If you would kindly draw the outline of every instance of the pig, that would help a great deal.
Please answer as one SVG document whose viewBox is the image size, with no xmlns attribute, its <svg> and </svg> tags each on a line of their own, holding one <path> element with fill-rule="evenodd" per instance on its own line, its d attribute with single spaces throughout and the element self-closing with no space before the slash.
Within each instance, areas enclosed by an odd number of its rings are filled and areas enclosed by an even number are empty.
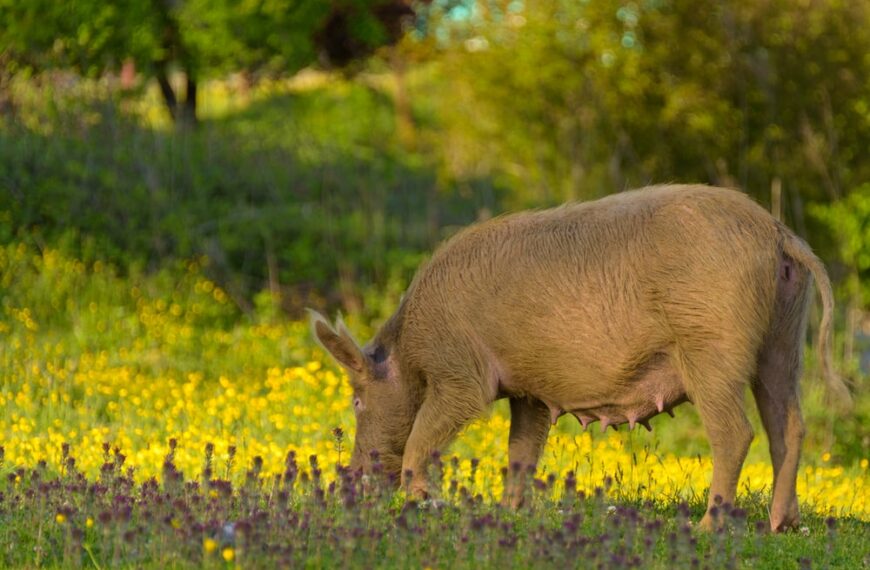
<svg viewBox="0 0 870 570">
<path fill-rule="evenodd" d="M 796 479 L 804 431 L 798 391 L 812 282 L 816 282 L 822 301 L 819 347 L 822 374 L 834 395 L 847 403 L 851 395 L 831 367 L 832 288 L 825 268 L 806 243 L 745 194 L 735 190 L 699 185 L 662 185 L 619 193 L 594 201 L 506 215 L 464 229 L 440 246 L 415 276 L 397 310 L 363 348 L 340 321 L 334 327 L 322 315 L 312 312 L 312 331 L 321 345 L 346 369 L 352 389 L 357 432 L 350 467 L 369 471 L 371 451 L 377 451 L 384 471 L 395 474 L 412 494 L 426 496 L 427 460 L 498 399 L 507 398 L 510 406 L 509 463 L 534 471 L 551 426 L 561 414 L 572 414 L 584 428 L 597 421 L 602 431 L 624 424 L 648 426 L 649 419 L 686 401 L 696 406 L 712 449 L 713 471 L 707 510 L 699 525 L 709 530 L 715 522 L 709 510 L 718 502 L 733 503 L 741 467 L 754 434 L 743 404 L 746 387 L 751 389 L 768 439 L 774 475 L 770 523 L 773 532 L 793 528 L 799 523 Z M 505 493 L 517 501 L 516 488 Z"/>
</svg>

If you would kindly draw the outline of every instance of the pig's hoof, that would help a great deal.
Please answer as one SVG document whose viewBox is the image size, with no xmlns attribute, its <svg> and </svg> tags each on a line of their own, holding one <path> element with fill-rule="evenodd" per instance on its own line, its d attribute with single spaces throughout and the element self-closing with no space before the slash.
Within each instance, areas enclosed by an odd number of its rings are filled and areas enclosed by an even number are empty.
<svg viewBox="0 0 870 570">
<path fill-rule="evenodd" d="M 425 483 L 411 483 L 407 488 L 407 494 L 408 498 L 418 501 L 418 502 L 422 502 L 429 498 L 428 487 Z"/>
<path fill-rule="evenodd" d="M 796 516 L 795 518 L 787 519 L 781 521 L 771 520 L 771 528 L 772 532 L 776 533 L 789 532 L 787 531 L 797 530 L 799 527 L 799 520 Z M 804 527 L 799 530 L 803 531 L 803 528 L 808 528 Z"/>
<path fill-rule="evenodd" d="M 772 510 L 770 521 L 772 532 L 777 533 L 798 529 L 800 521 L 799 511 L 796 498 L 787 505 L 786 509 L 778 509 L 775 504 Z"/>
<path fill-rule="evenodd" d="M 703 532 L 712 532 L 715 528 L 715 521 L 708 511 L 695 527 L 696 528 Z"/>
<path fill-rule="evenodd" d="M 442 509 L 446 506 L 446 502 L 442 500 L 436 499 L 425 499 L 421 504 L 422 509 L 437 511 Z"/>
<path fill-rule="evenodd" d="M 501 503 L 503 507 L 515 510 L 521 508 L 525 502 L 524 497 L 521 491 L 511 490 L 504 493 L 502 497 Z"/>
</svg>

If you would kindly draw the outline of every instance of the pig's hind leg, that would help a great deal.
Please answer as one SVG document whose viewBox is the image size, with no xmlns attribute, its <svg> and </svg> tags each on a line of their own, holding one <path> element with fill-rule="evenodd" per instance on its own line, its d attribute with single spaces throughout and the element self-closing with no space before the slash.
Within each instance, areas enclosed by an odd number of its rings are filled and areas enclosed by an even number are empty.
<svg viewBox="0 0 870 570">
<path fill-rule="evenodd" d="M 805 430 L 800 407 L 798 390 L 802 367 L 803 341 L 805 337 L 807 304 L 809 300 L 809 288 L 805 273 L 795 266 L 792 261 L 787 259 L 782 262 L 779 278 L 775 316 L 759 360 L 757 377 L 753 385 L 753 392 L 763 425 L 767 433 L 774 475 L 773 497 L 770 515 L 771 528 L 775 532 L 797 527 L 799 520 L 798 502 L 796 492 L 796 480 L 801 448 Z"/>
<path fill-rule="evenodd" d="M 551 426 L 551 415 L 549 407 L 543 401 L 530 397 L 510 398 L 511 421 L 509 436 L 509 479 L 503 498 L 504 502 L 516 508 L 522 504 L 524 491 L 542 453 Z"/>
<path fill-rule="evenodd" d="M 750 374 L 741 366 L 729 366 L 725 359 L 704 358 L 705 365 L 701 367 L 688 366 L 685 376 L 695 388 L 689 391 L 689 397 L 697 407 L 712 448 L 713 472 L 709 494 L 707 511 L 699 524 L 703 530 L 712 530 L 716 523 L 716 513 L 719 504 L 734 504 L 740 472 L 754 434 L 745 412 L 744 393 Z"/>
<path fill-rule="evenodd" d="M 771 529 L 776 532 L 796 527 L 799 521 L 796 481 L 802 443 L 805 430 L 799 403 L 798 386 L 800 368 L 787 353 L 771 351 L 762 355 L 759 367 L 759 376 L 752 389 L 764 428 L 768 436 L 770 453 L 774 474 L 773 495 L 770 516 Z"/>
</svg>

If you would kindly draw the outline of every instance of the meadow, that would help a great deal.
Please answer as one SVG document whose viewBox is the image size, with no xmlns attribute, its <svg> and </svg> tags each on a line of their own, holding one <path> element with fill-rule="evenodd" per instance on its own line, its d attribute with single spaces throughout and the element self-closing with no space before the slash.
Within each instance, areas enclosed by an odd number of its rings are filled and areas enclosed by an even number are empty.
<svg viewBox="0 0 870 570">
<path fill-rule="evenodd" d="M 831 429 L 812 368 L 808 374 L 805 403 L 810 431 L 798 483 L 805 527 L 779 537 L 767 532 L 767 509 L 772 475 L 760 426 L 742 475 L 737 506 L 722 505 L 723 530 L 708 536 L 694 532 L 690 523 L 701 515 L 712 468 L 701 428 L 690 405 L 678 407 L 676 419 L 656 417 L 652 432 L 583 432 L 565 417 L 554 428 L 537 475 L 512 473 L 506 464 L 508 415 L 503 405 L 467 429 L 434 465 L 433 476 L 442 482 L 441 498 L 429 503 L 405 502 L 385 480 L 361 478 L 346 469 L 354 430 L 349 387 L 342 373 L 310 339 L 307 322 L 289 320 L 267 310 L 244 315 L 223 289 L 206 276 L 207 259 L 179 262 L 156 272 L 122 271 L 102 261 L 84 262 L 55 248 L 15 240 L 0 248 L 0 411 L 0 537 L 2 566 L 125 567 L 322 566 L 407 567 L 548 566 L 586 559 L 591 567 L 660 567 L 695 564 L 704 567 L 858 567 L 867 563 L 870 498 L 868 459 L 849 444 L 868 403 L 860 397 L 855 417 L 838 418 Z M 515 512 L 498 504 L 506 476 L 527 477 L 528 507 Z M 377 325 L 350 317 L 350 325 L 362 339 Z"/>
<path fill-rule="evenodd" d="M 854 410 L 842 414 L 827 404 L 809 342 L 803 392 L 807 436 L 797 484 L 803 518 L 801 529 L 782 535 L 769 534 L 767 519 L 772 477 L 766 438 L 754 410 L 749 411 L 756 435 L 743 470 L 736 505 L 720 505 L 721 530 L 707 535 L 692 528 L 703 512 L 711 473 L 710 451 L 697 415 L 690 404 L 652 420 L 653 431 L 583 431 L 573 418 L 564 417 L 554 426 L 537 474 L 516 473 L 507 465 L 508 411 L 505 401 L 472 425 L 433 464 L 431 477 L 442 484 L 432 502 L 414 502 L 377 472 L 367 479 L 346 470 L 355 430 L 345 374 L 312 340 L 301 307 L 347 308 L 349 328 L 364 341 L 389 314 L 425 253 L 458 227 L 499 211 L 559 199 L 528 196 L 506 177 L 474 172 L 461 180 L 447 168 L 454 139 L 441 132 L 434 98 L 417 101 L 419 150 L 397 144 L 391 95 L 376 74 L 357 81 L 315 75 L 311 86 L 266 81 L 243 95 L 220 82 L 202 86 L 199 130 L 173 132 L 150 89 L 139 98 L 119 98 L 106 82 L 72 82 L 68 92 L 49 82 L 18 85 L 19 115 L 0 126 L 0 567 L 128 568 L 328 567 L 445 568 L 578 566 L 608 568 L 856 568 L 870 565 L 870 487 L 867 380 L 851 362 L 837 362 L 857 390 Z M 858 231 L 870 204 L 857 190 L 830 211 L 829 226 L 846 228 L 857 268 L 864 253 Z M 519 511 L 500 506 L 501 494 L 509 477 L 524 478 L 528 500 Z M 835 231 L 820 243 L 832 270 Z M 425 94 L 428 69 L 413 77 Z M 843 323 L 838 320 L 837 351 L 844 345 Z"/>
</svg>

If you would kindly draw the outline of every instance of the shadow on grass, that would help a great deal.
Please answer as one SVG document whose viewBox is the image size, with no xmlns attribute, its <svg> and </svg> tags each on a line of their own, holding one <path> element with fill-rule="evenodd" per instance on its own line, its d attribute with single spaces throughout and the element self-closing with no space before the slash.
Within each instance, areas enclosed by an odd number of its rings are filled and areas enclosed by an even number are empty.
<svg viewBox="0 0 870 570">
<path fill-rule="evenodd" d="M 204 121 L 195 132 L 165 132 L 143 128 L 104 101 L 88 110 L 61 111 L 37 131 L 13 120 L 0 128 L 0 212 L 7 212 L 0 225 L 0 240 L 33 235 L 85 260 L 108 259 L 123 268 L 135 263 L 158 268 L 168 259 L 207 255 L 212 261 L 212 275 L 225 285 L 243 307 L 249 308 L 254 294 L 268 286 L 285 288 L 288 304 L 310 302 L 313 291 L 326 291 L 325 301 L 352 301 L 355 289 L 392 280 L 407 282 L 423 255 L 456 227 L 473 222 L 481 212 L 499 211 L 500 191 L 491 180 L 445 181 L 434 158 L 405 150 L 395 142 L 392 101 L 375 91 L 354 83 L 303 92 L 276 94 L 219 119 Z"/>
</svg>

